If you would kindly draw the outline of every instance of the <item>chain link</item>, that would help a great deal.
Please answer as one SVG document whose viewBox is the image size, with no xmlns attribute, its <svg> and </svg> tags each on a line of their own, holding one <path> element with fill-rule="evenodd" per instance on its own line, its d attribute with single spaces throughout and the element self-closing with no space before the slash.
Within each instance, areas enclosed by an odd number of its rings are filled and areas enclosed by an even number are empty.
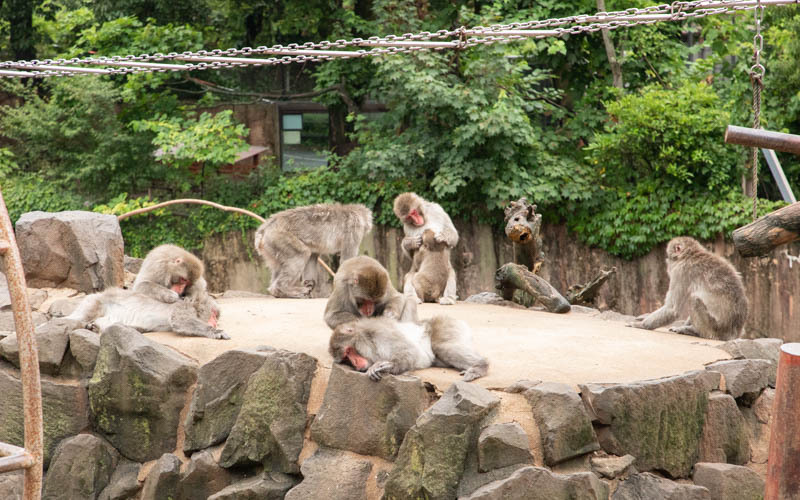
<svg viewBox="0 0 800 500">
<path fill-rule="evenodd" d="M 320 62 L 342 57 L 356 58 L 381 56 L 423 50 L 465 49 L 471 47 L 527 39 L 593 33 L 604 29 L 611 30 L 666 21 L 679 21 L 744 10 L 756 10 L 757 42 L 756 60 L 751 72 L 760 68 L 759 78 L 763 77 L 763 68 L 760 64 L 759 53 L 763 46 L 759 13 L 763 14 L 762 0 L 693 0 L 615 11 L 540 20 L 445 30 L 353 39 L 282 45 L 206 50 L 120 56 L 0 62 L 0 69 L 34 72 L 36 78 L 79 75 L 76 69 L 88 65 L 110 74 L 131 74 L 147 72 L 185 71 L 228 68 L 249 65 L 259 66 L 309 62 Z M 251 57 L 265 54 L 271 56 L 253 61 L 202 61 L 193 59 L 213 57 Z M 433 40 L 452 42 L 450 46 L 440 47 L 415 46 L 409 42 L 424 42 Z M 130 63 L 156 63 L 179 66 L 175 68 L 134 66 Z M 799 4 L 800 0 L 764 0 L 772 5 Z M 22 76 L 1 75 L 6 78 L 18 78 Z M 332 52 L 350 49 L 347 54 Z M 322 51 L 318 54 L 309 54 L 308 51 Z M 113 63 L 128 62 L 125 66 Z M 52 68 L 61 65 L 64 69 Z"/>
</svg>

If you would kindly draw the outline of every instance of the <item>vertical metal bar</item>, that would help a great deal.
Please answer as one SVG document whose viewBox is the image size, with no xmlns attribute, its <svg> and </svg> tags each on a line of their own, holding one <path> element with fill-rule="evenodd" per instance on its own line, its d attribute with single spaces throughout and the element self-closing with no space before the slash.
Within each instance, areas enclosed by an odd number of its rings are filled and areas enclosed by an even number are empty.
<svg viewBox="0 0 800 500">
<path fill-rule="evenodd" d="M 771 416 L 771 426 L 767 474 L 764 500 L 796 499 L 800 493 L 800 343 L 788 343 L 781 346 L 775 393 Z"/>
<path fill-rule="evenodd" d="M 762 148 L 762 152 L 779 189 L 784 201 L 790 203 L 794 203 L 797 201 L 790 186 L 780 163 L 774 150 Z"/>
<path fill-rule="evenodd" d="M 30 305 L 27 294 L 27 289 L 19 251 L 5 202 L 0 190 L 0 254 L 4 261 L 19 349 L 24 419 L 24 447 L 34 460 L 34 465 L 25 469 L 23 499 L 28 500 L 37 500 L 41 497 L 43 470 L 43 423 L 41 389 L 38 356 Z"/>
</svg>

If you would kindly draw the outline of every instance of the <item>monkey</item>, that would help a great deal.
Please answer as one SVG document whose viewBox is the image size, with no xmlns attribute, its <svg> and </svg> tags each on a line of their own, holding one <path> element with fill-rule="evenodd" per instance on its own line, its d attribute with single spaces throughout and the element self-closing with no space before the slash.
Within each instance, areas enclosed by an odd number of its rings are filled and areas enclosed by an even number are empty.
<svg viewBox="0 0 800 500">
<path fill-rule="evenodd" d="M 432 230 L 436 243 L 445 243 L 448 249 L 452 249 L 457 245 L 459 238 L 458 233 L 448 215 L 439 204 L 427 201 L 412 192 L 407 192 L 399 195 L 394 200 L 393 209 L 395 214 L 402 222 L 405 236 L 401 244 L 403 253 L 413 259 L 413 253 L 423 245 L 422 236 L 425 230 Z M 457 286 L 455 272 L 451 266 L 449 271 L 445 289 L 439 303 L 445 305 L 454 304 L 457 298 L 456 290 Z"/>
<path fill-rule="evenodd" d="M 220 314 L 219 305 L 207 294 L 199 294 L 196 298 L 167 303 L 138 292 L 116 288 L 111 288 L 102 292 L 89 295 L 84 298 L 73 313 L 66 317 L 98 327 L 101 332 L 116 322 L 143 332 L 168 331 L 182 335 L 204 337 L 227 340 L 229 336 L 217 327 L 217 320 Z M 202 318 L 208 318 L 205 322 Z"/>
<path fill-rule="evenodd" d="M 404 279 L 404 294 L 408 297 L 413 297 L 419 304 L 425 301 L 430 302 L 438 300 L 440 304 L 449 305 L 455 303 L 455 298 L 443 296 L 451 272 L 453 272 L 450 260 L 450 251 L 445 242 L 436 242 L 433 230 L 426 229 L 423 234 L 423 244 L 417 251 L 414 256 L 411 270 L 406 275 Z"/>
<path fill-rule="evenodd" d="M 327 301 L 324 317 L 326 324 L 332 329 L 343 323 L 349 322 L 362 317 L 383 316 L 404 321 L 418 321 L 416 300 L 407 297 L 395 290 L 391 283 L 388 272 L 377 260 L 367 256 L 356 256 L 342 263 L 335 274 L 333 291 Z"/>
<path fill-rule="evenodd" d="M 637 317 L 629 326 L 651 330 L 673 322 L 688 310 L 689 318 L 681 325 L 672 327 L 669 331 L 711 339 L 728 340 L 740 336 L 747 317 L 748 302 L 741 277 L 731 263 L 707 250 L 692 237 L 678 237 L 670 240 L 667 246 L 667 270 L 670 282 L 665 301 L 662 307 L 651 313 Z"/>
<path fill-rule="evenodd" d="M 275 297 L 296 298 L 308 298 L 316 283 L 312 278 L 318 256 L 340 253 L 340 263 L 357 255 L 363 236 L 372 229 L 372 212 L 366 206 L 359 204 L 342 205 L 337 204 L 319 204 L 294 208 L 273 214 L 257 230 L 255 236 L 255 247 L 270 269 L 272 277 L 268 292 Z"/>
<path fill-rule="evenodd" d="M 397 375 L 407 371 L 427 368 L 432 366 L 453 367 L 460 370 L 464 381 L 471 381 L 488 374 L 488 361 L 471 348 L 471 331 L 465 322 L 444 316 L 436 316 L 431 319 L 420 322 L 401 322 L 388 318 L 364 318 L 337 326 L 329 340 L 329 351 L 335 362 L 349 364 L 358 371 L 365 372 L 372 380 L 379 381 L 385 373 Z"/>
<path fill-rule="evenodd" d="M 165 244 L 156 247 L 147 254 L 133 284 L 133 291 L 165 303 L 173 303 L 179 301 L 182 296 L 193 296 L 205 293 L 204 267 L 202 262 L 195 256 L 177 245 Z M 202 292 L 198 288 L 197 281 L 203 279 Z"/>
</svg>

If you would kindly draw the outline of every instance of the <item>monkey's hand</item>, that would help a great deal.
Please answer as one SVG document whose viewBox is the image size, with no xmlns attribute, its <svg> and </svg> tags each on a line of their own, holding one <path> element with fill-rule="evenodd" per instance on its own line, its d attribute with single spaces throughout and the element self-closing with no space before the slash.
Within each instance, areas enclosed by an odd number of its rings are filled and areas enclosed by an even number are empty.
<svg viewBox="0 0 800 500">
<path fill-rule="evenodd" d="M 180 300 L 180 295 L 174 291 L 169 289 L 164 291 L 163 295 L 161 297 L 162 301 L 166 303 L 174 303 Z"/>
<path fill-rule="evenodd" d="M 647 328 L 644 323 L 644 321 L 638 320 L 638 317 L 637 320 L 626 324 L 627 327 L 630 327 L 644 329 L 650 330 L 652 328 Z"/>
<path fill-rule="evenodd" d="M 215 330 L 214 335 L 212 338 L 222 340 L 230 340 L 230 336 L 229 336 L 224 332 L 221 330 Z"/>
<path fill-rule="evenodd" d="M 440 305 L 453 305 L 457 302 L 452 298 L 450 297 L 441 296 L 438 301 Z"/>
<path fill-rule="evenodd" d="M 646 313 L 641 315 L 640 315 L 635 318 L 636 321 L 643 321 L 649 314 L 650 313 Z"/>
<path fill-rule="evenodd" d="M 402 242 L 402 247 L 408 251 L 416 250 L 422 246 L 422 234 L 415 236 L 409 236 L 404 238 Z"/>
<path fill-rule="evenodd" d="M 374 381 L 380 381 L 384 373 L 384 372 L 391 373 L 391 370 L 394 366 L 392 362 L 388 361 L 377 361 L 369 367 L 367 371 L 367 375 Z"/>
</svg>

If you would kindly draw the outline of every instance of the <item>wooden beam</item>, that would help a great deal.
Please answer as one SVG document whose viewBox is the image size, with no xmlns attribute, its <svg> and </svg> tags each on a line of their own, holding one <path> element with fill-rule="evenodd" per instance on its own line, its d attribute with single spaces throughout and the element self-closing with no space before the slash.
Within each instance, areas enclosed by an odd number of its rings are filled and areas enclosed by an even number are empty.
<svg viewBox="0 0 800 500">
<path fill-rule="evenodd" d="M 775 150 L 800 155 L 800 135 L 796 135 L 755 129 L 730 125 L 729 124 L 725 132 L 724 141 L 727 143 Z"/>
<path fill-rule="evenodd" d="M 780 245 L 790 242 L 800 237 L 800 202 L 796 202 L 766 215 L 747 225 L 733 231 L 732 236 L 734 244 L 739 254 L 745 257 L 751 257 L 763 255 Z"/>
</svg>

